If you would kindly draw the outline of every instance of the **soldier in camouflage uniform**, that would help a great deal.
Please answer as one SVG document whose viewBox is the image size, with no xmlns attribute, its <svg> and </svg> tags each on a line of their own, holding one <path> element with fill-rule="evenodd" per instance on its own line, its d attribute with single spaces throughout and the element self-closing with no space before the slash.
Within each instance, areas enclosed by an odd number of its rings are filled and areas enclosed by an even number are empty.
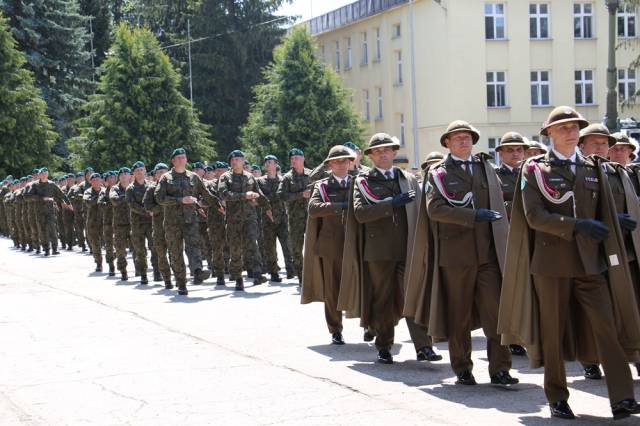
<svg viewBox="0 0 640 426">
<path fill-rule="evenodd" d="M 10 191 L 10 186 L 13 182 L 13 178 L 10 174 L 3 182 L 0 186 L 0 234 L 5 236 L 9 236 L 9 227 L 8 222 L 7 211 L 8 207 L 5 206 L 4 202 L 4 198 Z"/>
<path fill-rule="evenodd" d="M 61 234 L 62 248 L 70 251 L 75 243 L 74 220 L 74 211 L 71 209 L 62 209 L 61 213 L 62 219 L 62 230 Z M 71 200 L 70 192 L 75 183 L 75 174 L 67 174 L 65 177 L 65 183 L 61 189 L 64 194 Z"/>
<path fill-rule="evenodd" d="M 30 249 L 28 251 L 30 252 L 34 250 L 36 254 L 41 254 L 40 245 L 40 236 L 38 232 L 37 206 L 38 198 L 33 192 L 33 187 L 39 179 L 40 171 L 39 169 L 34 169 L 29 177 L 29 179 L 24 191 L 24 203 L 26 214 L 26 218 L 25 218 L 28 237 L 31 243 Z"/>
<path fill-rule="evenodd" d="M 130 232 L 130 216 L 129 205 L 126 201 L 126 189 L 129 185 L 131 178 L 131 169 L 124 167 L 118 171 L 118 183 L 112 187 L 109 193 L 109 199 L 113 208 L 113 222 L 115 251 L 118 271 L 121 273 L 121 281 L 128 281 L 127 266 L 127 262 L 126 258 Z"/>
<path fill-rule="evenodd" d="M 68 199 L 58 186 L 48 179 L 49 175 L 47 168 L 42 168 L 38 174 L 39 180 L 32 184 L 30 196 L 36 197 L 36 202 L 34 205 L 36 210 L 38 234 L 40 238 L 40 243 L 43 248 L 45 257 L 52 253 L 58 255 L 58 239 L 56 227 L 55 210 L 54 203 L 57 202 L 66 209 L 70 204 Z"/>
<path fill-rule="evenodd" d="M 163 163 L 157 163 L 153 171 L 154 175 L 154 180 L 148 184 L 143 200 L 144 207 L 150 214 L 152 218 L 152 236 L 155 252 L 157 259 L 158 269 L 165 284 L 165 289 L 172 289 L 173 285 L 171 282 L 171 271 L 167 256 L 168 252 L 164 230 L 164 209 L 157 201 L 155 195 L 155 191 L 157 183 L 164 174 L 168 172 L 168 166 Z M 156 278 L 154 272 L 154 280 L 158 280 Z"/>
<path fill-rule="evenodd" d="M 98 204 L 101 210 L 103 223 L 102 224 L 103 233 L 102 238 L 105 250 L 105 256 L 109 269 L 108 276 L 115 276 L 115 258 L 114 240 L 113 217 L 113 207 L 110 201 L 109 196 L 111 188 L 116 184 L 117 174 L 115 171 L 104 172 L 103 179 L 105 184 L 101 189 L 98 199 Z"/>
<path fill-rule="evenodd" d="M 208 234 L 211 245 L 212 273 L 217 279 L 217 285 L 221 286 L 225 286 L 225 247 L 227 246 L 226 237 L 225 212 L 223 208 L 216 206 L 210 206 L 207 211 L 207 218 Z M 204 182 L 208 190 L 214 195 L 219 198 L 218 189 L 218 182 L 221 175 L 220 171 L 224 171 L 220 162 L 215 162 L 213 168 L 210 178 Z M 225 201 L 221 201 L 223 205 Z"/>
<path fill-rule="evenodd" d="M 289 157 L 291 165 L 291 170 L 284 175 L 277 192 L 278 196 L 286 203 L 287 209 L 289 228 L 289 243 L 295 271 L 299 280 L 299 285 L 302 285 L 303 249 L 304 239 L 307 217 L 307 207 L 309 199 L 311 195 L 310 180 L 311 170 L 304 168 L 304 154 L 302 150 L 297 148 L 292 148 L 289 153 Z"/>
<path fill-rule="evenodd" d="M 89 242 L 96 266 L 95 272 L 102 272 L 102 251 L 101 244 L 102 240 L 103 224 L 102 212 L 99 205 L 99 198 L 102 188 L 102 180 L 101 175 L 97 173 L 93 173 L 90 178 L 90 182 L 91 186 L 85 192 L 83 196 L 84 204 L 84 208 L 87 218 L 86 224 L 87 240 Z"/>
<path fill-rule="evenodd" d="M 74 232 L 76 239 L 76 244 L 81 248 L 83 252 L 86 252 L 85 233 L 84 206 L 83 195 L 89 185 L 87 185 L 84 177 L 86 172 L 78 172 L 76 180 L 76 184 L 69 191 L 68 196 L 72 204 L 74 213 Z"/>
<path fill-rule="evenodd" d="M 205 209 L 201 208 L 197 210 L 197 218 L 199 229 L 199 238 L 201 254 L 204 260 L 206 260 L 210 271 L 213 271 L 213 268 L 211 254 L 211 243 L 208 237 L 208 225 L 207 215 Z M 195 162 L 192 167 L 192 172 L 198 175 L 202 179 L 204 184 L 205 167 L 202 162 Z M 199 197 L 198 202 L 203 205 L 203 200 Z"/>
<path fill-rule="evenodd" d="M 230 278 L 236 282 L 236 290 L 243 291 L 244 287 L 242 275 L 243 246 L 247 265 L 254 273 L 254 285 L 258 285 L 267 281 L 261 273 L 262 262 L 257 244 L 257 235 L 258 231 L 256 206 L 260 206 L 265 209 L 267 216 L 271 217 L 271 209 L 268 201 L 261 192 L 253 175 L 244 170 L 244 153 L 239 150 L 235 150 L 230 153 L 229 158 L 232 170 L 225 172 L 220 178 L 218 184 L 218 192 L 226 204 L 227 230 L 228 241 L 231 253 L 230 272 Z"/>
<path fill-rule="evenodd" d="M 156 188 L 155 193 L 157 202 L 164 207 L 164 221 L 165 235 L 170 255 L 170 262 L 178 288 L 178 294 L 187 296 L 188 292 L 186 285 L 186 268 L 183 255 L 185 244 L 193 247 L 192 261 L 194 270 L 194 283 L 201 283 L 210 276 L 210 271 L 202 271 L 202 259 L 198 242 L 199 232 L 197 217 L 198 201 L 197 196 L 202 196 L 208 206 L 219 205 L 219 201 L 207 190 L 202 181 L 196 174 L 186 170 L 187 160 L 186 151 L 182 148 L 177 148 L 172 152 L 171 159 L 173 169 L 161 177 Z"/>
<path fill-rule="evenodd" d="M 284 202 L 278 197 L 277 192 L 279 185 L 283 178 L 277 174 L 278 160 L 274 155 L 267 155 L 264 159 L 264 166 L 266 174 L 258 178 L 257 182 L 264 196 L 268 199 L 271 206 L 273 221 L 268 221 L 263 212 L 263 226 L 262 230 L 263 234 L 265 256 L 263 262 L 267 271 L 271 276 L 271 281 L 278 282 L 282 281 L 279 274 L 276 239 L 279 240 L 281 246 L 288 278 L 293 278 L 294 274 L 293 264 L 289 248 L 288 219 Z"/>
<path fill-rule="evenodd" d="M 132 166 L 133 178 L 133 182 L 126 188 L 126 200 L 129 206 L 131 216 L 130 220 L 131 226 L 131 240 L 134 247 L 134 262 L 136 270 L 139 271 L 141 278 L 140 283 L 144 285 L 148 284 L 147 271 L 147 247 L 146 242 L 151 249 L 151 261 L 154 273 L 154 279 L 159 277 L 159 273 L 157 263 L 157 257 L 153 248 L 151 214 L 144 208 L 143 199 L 148 186 L 146 179 L 146 169 L 143 162 L 138 161 Z"/>
</svg>

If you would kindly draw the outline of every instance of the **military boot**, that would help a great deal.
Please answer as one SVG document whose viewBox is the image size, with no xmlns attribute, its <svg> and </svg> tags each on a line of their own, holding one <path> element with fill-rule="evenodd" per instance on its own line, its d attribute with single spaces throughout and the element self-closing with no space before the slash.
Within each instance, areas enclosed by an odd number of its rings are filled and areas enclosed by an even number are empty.
<svg viewBox="0 0 640 426">
<path fill-rule="evenodd" d="M 210 271 L 207 270 L 197 269 L 194 274 L 194 284 L 198 285 L 203 283 L 204 281 L 210 277 Z"/>
<path fill-rule="evenodd" d="M 82 252 L 86 252 L 87 250 L 86 246 L 83 244 L 81 246 L 81 250 Z"/>
<path fill-rule="evenodd" d="M 128 276 L 126 271 L 121 271 L 121 281 L 128 281 Z"/>
<path fill-rule="evenodd" d="M 108 275 L 111 276 L 115 276 L 115 266 L 113 262 L 114 261 L 110 261 L 109 263 L 108 261 L 109 271 Z"/>
<path fill-rule="evenodd" d="M 184 284 L 178 286 L 178 294 L 181 295 L 188 295 L 188 291 L 186 285 Z"/>
<path fill-rule="evenodd" d="M 50 250 L 49 246 L 45 246 L 47 247 L 44 247 L 44 256 L 47 257 L 50 255 Z"/>
<path fill-rule="evenodd" d="M 282 280 L 279 275 L 278 273 L 273 273 L 269 275 L 271 276 L 271 277 L 270 281 L 280 283 L 282 282 Z"/>
<path fill-rule="evenodd" d="M 153 272 L 153 279 L 155 282 L 159 282 L 162 281 L 162 276 L 160 272 L 156 269 L 154 269 Z"/>
<path fill-rule="evenodd" d="M 235 289 L 237 291 L 244 291 L 244 288 L 243 279 L 241 278 L 237 279 L 236 278 L 236 282 Z"/>
<path fill-rule="evenodd" d="M 103 271 L 102 264 L 103 263 L 96 263 L 96 267 L 95 272 L 101 272 Z"/>
<path fill-rule="evenodd" d="M 168 280 L 165 280 L 165 289 L 169 290 L 174 288 L 174 287 L 170 279 L 166 279 Z"/>
<path fill-rule="evenodd" d="M 147 285 L 148 283 L 148 278 L 146 274 L 141 274 L 140 283 L 142 285 Z"/>
<path fill-rule="evenodd" d="M 221 275 L 217 277 L 217 280 L 216 285 L 219 286 L 225 286 L 225 279 L 224 275 Z"/>
<path fill-rule="evenodd" d="M 289 279 L 293 279 L 295 277 L 295 273 L 291 270 L 287 270 L 287 273 L 286 278 Z"/>
<path fill-rule="evenodd" d="M 259 274 L 254 277 L 254 285 L 259 285 L 264 283 L 268 281 L 267 280 L 262 274 Z"/>
</svg>

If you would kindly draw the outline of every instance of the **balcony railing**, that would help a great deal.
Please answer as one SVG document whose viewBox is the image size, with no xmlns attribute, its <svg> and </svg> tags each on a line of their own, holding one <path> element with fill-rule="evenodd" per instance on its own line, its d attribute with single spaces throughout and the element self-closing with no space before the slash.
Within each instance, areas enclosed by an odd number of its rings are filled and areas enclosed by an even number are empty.
<svg viewBox="0 0 640 426">
<path fill-rule="evenodd" d="M 306 22 L 311 34 L 317 34 L 338 28 L 359 20 L 382 12 L 389 9 L 409 2 L 409 0 L 359 0 L 335 10 L 314 18 Z"/>
</svg>

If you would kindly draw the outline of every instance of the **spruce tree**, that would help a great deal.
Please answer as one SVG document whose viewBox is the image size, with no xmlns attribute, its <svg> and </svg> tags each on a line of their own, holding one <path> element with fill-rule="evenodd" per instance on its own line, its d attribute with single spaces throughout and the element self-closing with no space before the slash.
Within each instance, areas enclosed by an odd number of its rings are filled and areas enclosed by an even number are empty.
<svg viewBox="0 0 640 426">
<path fill-rule="evenodd" d="M 77 121 L 81 135 L 71 141 L 74 164 L 79 167 L 89 164 L 99 169 L 106 169 L 129 164 L 139 159 L 149 164 L 168 159 L 171 150 L 177 147 L 185 147 L 191 159 L 212 160 L 215 154 L 213 142 L 208 139 L 206 126 L 200 123 L 196 110 L 192 110 L 190 103 L 179 91 L 180 76 L 173 68 L 167 55 L 162 51 L 153 33 L 147 29 L 133 29 L 122 23 L 117 27 L 110 53 L 101 68 L 97 95 L 91 96 L 85 107 L 87 116 Z"/>
<path fill-rule="evenodd" d="M 93 47 L 93 66 L 98 67 L 102 63 L 109 48 L 110 44 L 110 34 L 112 26 L 112 20 L 109 0 L 80 0 L 80 12 L 87 20 L 91 40 L 85 48 L 91 52 L 91 44 Z"/>
<path fill-rule="evenodd" d="M 55 168 L 56 162 L 51 153 L 54 142 L 57 136 L 52 130 L 52 124 L 50 119 L 46 114 L 46 105 L 40 96 L 40 92 L 34 85 L 34 79 L 32 73 L 25 68 L 26 60 L 23 53 L 17 50 L 15 41 L 11 35 L 6 18 L 0 12 L 0 177 L 9 174 L 18 175 L 25 174 L 36 166 L 47 165 Z"/>
<path fill-rule="evenodd" d="M 321 63 L 315 55 L 315 46 L 312 38 L 304 28 L 297 27 L 285 38 L 282 45 L 276 49 L 273 62 L 265 69 L 265 83 L 259 85 L 254 89 L 255 97 L 247 123 L 242 130 L 242 145 L 257 161 L 268 154 L 275 154 L 282 160 L 286 160 L 288 150 L 293 147 L 303 148 L 308 165 L 317 164 L 323 160 L 331 146 L 349 141 L 361 144 L 362 128 L 358 117 L 348 99 L 348 93 L 342 86 L 335 72 Z"/>
</svg>

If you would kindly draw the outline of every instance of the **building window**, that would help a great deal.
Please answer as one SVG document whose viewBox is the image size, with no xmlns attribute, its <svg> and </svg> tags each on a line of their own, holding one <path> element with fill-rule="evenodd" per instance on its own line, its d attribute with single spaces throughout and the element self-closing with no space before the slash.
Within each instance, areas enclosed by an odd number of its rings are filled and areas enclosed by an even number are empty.
<svg viewBox="0 0 640 426">
<path fill-rule="evenodd" d="M 365 32 L 363 33 L 362 34 L 362 41 L 363 39 L 362 46 L 362 57 L 361 64 L 365 65 L 368 64 L 368 48 L 367 33 Z"/>
<path fill-rule="evenodd" d="M 593 7 L 591 3 L 574 3 L 574 38 L 588 39 L 593 37 L 593 13 L 592 11 Z"/>
<path fill-rule="evenodd" d="M 399 23 L 393 25 L 393 35 L 392 37 L 393 39 L 401 37 L 401 26 Z"/>
<path fill-rule="evenodd" d="M 496 165 L 500 165 L 499 153 L 494 149 L 498 146 L 500 138 L 496 137 L 490 137 L 489 136 L 488 141 L 489 154 L 494 157 L 494 161 Z"/>
<path fill-rule="evenodd" d="M 352 65 L 352 54 L 351 37 L 347 37 L 346 40 L 347 49 L 345 61 L 345 69 L 351 69 Z"/>
<path fill-rule="evenodd" d="M 617 18 L 618 37 L 623 38 L 632 38 L 636 37 L 636 9 L 631 7 L 627 6 L 619 8 Z"/>
<path fill-rule="evenodd" d="M 576 105 L 590 105 L 594 103 L 594 91 L 593 70 L 580 70 L 575 72 L 575 101 Z"/>
<path fill-rule="evenodd" d="M 363 109 L 363 119 L 366 121 L 370 121 L 370 107 L 369 90 L 365 89 L 363 91 L 363 98 L 364 102 Z"/>
<path fill-rule="evenodd" d="M 505 39 L 505 26 L 504 3 L 485 3 L 485 36 L 487 40 L 501 40 Z"/>
<path fill-rule="evenodd" d="M 335 58 L 336 62 L 335 66 L 337 71 L 341 70 L 340 69 L 340 59 L 341 61 L 340 54 L 340 45 L 339 41 L 336 41 L 335 44 L 336 51 L 335 52 Z"/>
<path fill-rule="evenodd" d="M 549 71 L 533 71 L 530 73 L 531 85 L 531 106 L 550 106 L 550 96 L 549 75 Z"/>
<path fill-rule="evenodd" d="M 399 114 L 399 130 L 400 142 L 401 146 L 405 146 L 405 123 L 404 114 Z"/>
<path fill-rule="evenodd" d="M 541 4 L 533 3 L 529 5 L 530 25 L 530 39 L 545 39 L 549 38 L 549 20 L 548 3 Z"/>
<path fill-rule="evenodd" d="M 377 109 L 378 109 L 377 113 L 376 120 L 382 120 L 383 118 L 383 103 L 382 88 L 378 87 L 380 88 L 377 88 Z"/>
<path fill-rule="evenodd" d="M 635 95 L 636 91 L 636 69 L 618 69 L 618 91 L 619 99 L 621 102 L 629 99 Z"/>
<path fill-rule="evenodd" d="M 376 28 L 375 33 L 376 31 L 376 43 L 375 60 L 380 62 L 381 58 L 381 39 L 380 28 Z"/>
<path fill-rule="evenodd" d="M 491 108 L 494 107 L 506 107 L 506 83 L 505 72 L 486 72 L 487 96 L 487 106 Z"/>
<path fill-rule="evenodd" d="M 400 50 L 396 51 L 396 85 L 401 85 L 403 82 L 403 68 L 402 57 L 402 53 Z"/>
</svg>

